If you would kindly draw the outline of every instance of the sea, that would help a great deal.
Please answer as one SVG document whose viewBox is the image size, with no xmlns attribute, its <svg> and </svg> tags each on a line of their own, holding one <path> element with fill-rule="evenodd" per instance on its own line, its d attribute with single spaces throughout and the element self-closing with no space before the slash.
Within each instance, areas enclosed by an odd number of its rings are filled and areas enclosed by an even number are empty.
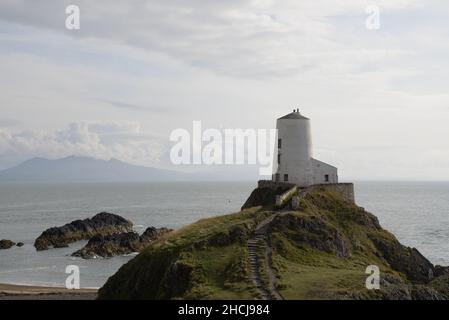
<svg viewBox="0 0 449 320">
<path fill-rule="evenodd" d="M 77 265 L 80 271 L 80 283 L 82 288 L 99 288 L 124 264 L 135 256 L 135 254 L 104 259 L 103 258 L 87 260 L 70 256 L 73 252 L 85 245 L 87 241 L 82 241 L 72 244 L 67 248 L 60 248 L 37 252 L 33 246 L 34 241 L 46 228 L 63 225 L 74 220 L 87 218 L 103 211 L 114 213 L 133 221 L 136 231 L 140 233 L 150 226 L 160 227 L 179 228 L 203 218 L 215 216 L 238 211 L 251 192 L 256 186 L 256 182 L 177 182 L 172 183 L 36 184 L 0 184 L 0 239 L 9 239 L 15 242 L 23 242 L 24 246 L 0 251 L 0 283 L 51 286 L 64 286 L 69 273 L 68 266 Z M 378 217 L 382 226 L 391 232 L 404 244 L 416 248 L 434 264 L 449 265 L 449 182 L 355 182 L 356 203 Z"/>
</svg>

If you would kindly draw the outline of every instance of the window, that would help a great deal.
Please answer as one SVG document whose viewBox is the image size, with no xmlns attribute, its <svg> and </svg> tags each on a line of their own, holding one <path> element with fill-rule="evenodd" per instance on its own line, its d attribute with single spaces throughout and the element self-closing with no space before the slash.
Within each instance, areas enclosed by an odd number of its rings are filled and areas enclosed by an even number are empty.
<svg viewBox="0 0 449 320">
<path fill-rule="evenodd" d="M 281 154 L 278 154 L 277 160 L 278 164 L 281 164 Z"/>
<path fill-rule="evenodd" d="M 281 149 L 282 145 L 282 139 L 278 139 L 278 149 Z"/>
<path fill-rule="evenodd" d="M 325 182 L 329 182 L 329 176 L 327 173 L 325 176 Z"/>
<path fill-rule="evenodd" d="M 279 182 L 280 180 L 280 174 L 275 174 L 275 182 Z"/>
<path fill-rule="evenodd" d="M 284 182 L 288 182 L 288 174 L 284 174 Z"/>
</svg>

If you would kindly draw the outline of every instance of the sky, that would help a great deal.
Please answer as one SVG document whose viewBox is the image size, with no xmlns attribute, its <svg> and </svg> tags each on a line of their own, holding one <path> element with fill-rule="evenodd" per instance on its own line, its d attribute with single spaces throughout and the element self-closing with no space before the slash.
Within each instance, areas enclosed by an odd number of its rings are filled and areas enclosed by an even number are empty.
<svg viewBox="0 0 449 320">
<path fill-rule="evenodd" d="M 204 128 L 240 128 L 269 129 L 275 127 L 275 120 L 297 108 L 312 121 L 314 157 L 339 167 L 340 180 L 449 180 L 449 59 L 449 2 L 433 0 L 344 1 L 326 0 L 222 0 L 130 0 L 126 1 L 104 0 L 1 0 L 0 6 L 0 169 L 7 168 L 33 157 L 59 158 L 72 155 L 89 156 L 102 159 L 115 158 L 135 164 L 164 168 L 172 168 L 168 155 L 173 144 L 169 139 L 170 133 L 177 128 L 192 130 L 192 122 L 200 119 Z M 71 3 L 80 7 L 80 30 L 66 30 L 66 9 Z M 376 6 L 379 10 L 379 29 L 367 28 L 367 6 Z M 236 179 L 256 171 L 240 166 L 236 169 Z M 221 171 L 221 166 L 178 169 Z"/>
</svg>

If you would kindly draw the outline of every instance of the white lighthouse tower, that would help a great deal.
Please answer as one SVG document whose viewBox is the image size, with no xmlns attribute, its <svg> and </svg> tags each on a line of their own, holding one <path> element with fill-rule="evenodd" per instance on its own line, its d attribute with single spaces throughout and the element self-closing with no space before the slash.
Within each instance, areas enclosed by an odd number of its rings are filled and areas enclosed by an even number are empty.
<svg viewBox="0 0 449 320">
<path fill-rule="evenodd" d="M 278 139 L 275 149 L 276 156 L 273 177 L 273 181 L 278 182 L 286 182 L 295 184 L 301 187 L 305 187 L 316 184 L 325 184 L 338 183 L 338 179 L 337 168 L 320 161 L 312 158 L 312 143 L 310 125 L 310 120 L 299 113 L 299 108 L 290 113 L 278 119 L 277 120 Z"/>
</svg>

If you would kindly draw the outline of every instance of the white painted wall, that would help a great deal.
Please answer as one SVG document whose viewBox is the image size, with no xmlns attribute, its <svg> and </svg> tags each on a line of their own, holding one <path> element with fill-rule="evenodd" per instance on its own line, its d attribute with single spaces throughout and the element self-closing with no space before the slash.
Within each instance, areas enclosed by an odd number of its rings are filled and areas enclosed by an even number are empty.
<svg viewBox="0 0 449 320">
<path fill-rule="evenodd" d="M 338 183 L 338 179 L 337 168 L 318 160 L 312 158 L 312 145 L 310 125 L 310 120 L 304 117 L 297 112 L 293 112 L 281 118 L 277 119 L 277 125 L 278 135 L 275 148 L 274 170 L 272 180 L 275 181 L 278 174 L 279 182 L 287 182 L 296 184 L 302 187 L 309 186 L 315 184 Z M 284 181 L 284 175 L 288 175 L 288 181 Z M 278 145 L 278 139 L 281 140 L 281 146 Z M 280 157 L 280 164 L 278 164 L 278 154 Z M 326 182 L 326 175 L 330 177 Z"/>
<path fill-rule="evenodd" d="M 335 167 L 318 160 L 312 158 L 311 160 L 313 171 L 313 180 L 312 184 L 317 184 L 338 183 L 338 169 Z M 326 181 L 326 175 L 328 175 L 329 179 L 330 180 Z"/>
<path fill-rule="evenodd" d="M 277 120 L 278 138 L 282 140 L 280 149 L 276 140 L 275 161 L 276 174 L 279 174 L 281 182 L 284 182 L 284 175 L 288 173 L 288 182 L 296 184 L 300 186 L 307 186 L 311 184 L 312 172 L 311 164 L 310 160 L 312 155 L 312 148 L 310 128 L 310 120 L 305 118 L 299 119 L 283 119 L 281 118 Z M 277 166 L 277 156 L 279 153 L 281 157 L 281 162 Z M 272 178 L 275 180 L 275 174 Z"/>
</svg>

